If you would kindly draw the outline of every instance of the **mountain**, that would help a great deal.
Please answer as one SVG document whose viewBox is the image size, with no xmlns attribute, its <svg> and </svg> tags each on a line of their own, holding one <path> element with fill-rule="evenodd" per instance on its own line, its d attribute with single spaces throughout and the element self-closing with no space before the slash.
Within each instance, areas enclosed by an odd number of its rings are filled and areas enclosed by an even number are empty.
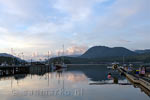
<svg viewBox="0 0 150 100">
<path fill-rule="evenodd" d="M 84 58 L 101 58 L 112 57 L 116 57 L 129 56 L 136 55 L 138 54 L 134 52 L 123 47 L 116 47 L 112 48 L 104 46 L 95 46 L 93 47 L 88 50 L 82 55 L 79 57 Z"/>
<path fill-rule="evenodd" d="M 144 50 L 135 50 L 135 52 L 141 54 L 146 53 L 150 53 L 150 49 L 146 49 Z"/>
<path fill-rule="evenodd" d="M 112 48 L 103 46 L 96 46 L 94 47 L 93 47 L 86 51 L 83 55 L 75 57 L 71 57 L 67 56 L 64 57 L 64 62 L 67 64 L 103 64 L 107 63 L 118 62 L 122 63 L 123 61 L 123 55 L 124 57 L 124 61 L 125 63 L 129 63 L 133 62 L 134 64 L 139 63 L 150 63 L 150 53 L 144 53 L 140 54 L 133 51 L 127 49 L 123 47 L 116 47 Z M 51 58 L 50 61 L 52 63 L 59 62 L 61 61 L 61 57 L 54 57 L 56 58 Z"/>
<path fill-rule="evenodd" d="M 67 57 L 77 57 L 81 56 L 81 54 L 78 54 L 74 55 L 67 55 Z"/>
<path fill-rule="evenodd" d="M 14 59 L 18 62 L 26 62 L 20 58 L 14 56 L 10 54 L 4 53 L 0 53 L 0 63 L 2 63 L 6 61 L 6 62 L 10 62 L 13 58 Z"/>
<path fill-rule="evenodd" d="M 0 57 L 13 57 L 15 56 L 5 53 L 0 53 Z"/>
</svg>

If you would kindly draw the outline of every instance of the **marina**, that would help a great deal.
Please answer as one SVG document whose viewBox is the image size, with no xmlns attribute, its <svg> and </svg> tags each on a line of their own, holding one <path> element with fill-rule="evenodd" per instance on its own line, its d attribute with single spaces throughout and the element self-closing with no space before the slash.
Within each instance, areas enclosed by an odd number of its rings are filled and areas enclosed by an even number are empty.
<svg viewBox="0 0 150 100">
<path fill-rule="evenodd" d="M 150 24 L 150 0 L 0 0 L 0 100 L 150 100 Z"/>
</svg>

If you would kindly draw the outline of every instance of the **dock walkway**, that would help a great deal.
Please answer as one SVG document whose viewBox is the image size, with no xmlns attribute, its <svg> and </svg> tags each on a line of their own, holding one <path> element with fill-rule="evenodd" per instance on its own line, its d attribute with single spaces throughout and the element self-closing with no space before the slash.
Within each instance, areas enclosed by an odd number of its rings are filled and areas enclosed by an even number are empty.
<svg viewBox="0 0 150 100">
<path fill-rule="evenodd" d="M 145 87 L 146 88 L 150 91 L 150 79 L 146 77 L 142 77 L 134 75 L 135 74 L 128 73 L 122 68 L 118 68 L 118 70 L 122 73 L 130 80 L 134 83 L 139 84 Z"/>
</svg>

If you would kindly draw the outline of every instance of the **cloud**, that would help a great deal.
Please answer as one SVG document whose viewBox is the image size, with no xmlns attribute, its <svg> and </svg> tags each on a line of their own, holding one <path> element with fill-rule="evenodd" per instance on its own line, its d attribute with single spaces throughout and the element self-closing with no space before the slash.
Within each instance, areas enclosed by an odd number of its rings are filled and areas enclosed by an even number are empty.
<svg viewBox="0 0 150 100">
<path fill-rule="evenodd" d="M 22 5 L 23 3 L 17 0 L 12 0 L 14 1 L 10 0 L 0 0 L 1 9 L 3 13 L 11 14 L 14 15 L 25 16 L 25 12 Z M 22 6 L 22 7 L 21 8 L 21 6 Z"/>
<path fill-rule="evenodd" d="M 85 40 L 91 40 L 91 44 L 99 44 L 111 46 L 124 46 L 124 43 L 122 44 L 117 44 L 113 41 L 119 40 L 123 38 L 128 39 L 128 41 L 136 41 L 136 37 L 138 37 L 137 33 L 138 33 L 137 31 L 140 31 L 142 28 L 150 26 L 150 24 L 145 24 L 150 21 L 150 18 L 146 17 L 149 16 L 149 11 L 150 7 L 148 6 L 149 0 L 116 0 L 112 5 L 106 8 L 107 9 L 105 14 L 99 16 L 92 19 L 94 20 L 91 21 L 95 21 L 95 23 L 92 27 L 91 31 L 84 33 L 83 33 L 81 37 L 85 36 L 85 35 L 87 36 Z M 129 43 L 125 45 L 125 46 L 129 47 L 133 46 L 130 42 Z M 135 33 L 135 27 L 137 27 L 136 31 Z M 147 27 L 148 32 L 150 32 L 150 31 Z M 141 27 L 141 25 L 144 25 L 144 27 Z M 136 47 L 138 45 L 137 43 Z"/>
<path fill-rule="evenodd" d="M 87 48 L 96 45 L 119 46 L 125 46 L 131 48 L 141 48 L 139 47 L 146 48 L 150 48 L 148 45 L 150 42 L 148 37 L 150 32 L 149 26 L 150 26 L 149 0 L 43 0 L 45 1 L 39 0 L 0 0 L 0 14 L 1 12 L 0 19 L 0 40 L 1 50 L 5 48 L 12 48 L 19 49 L 21 51 L 26 52 L 25 54 L 29 56 L 34 52 L 38 52 L 40 56 L 44 55 L 50 50 L 56 54 L 61 48 L 63 44 L 65 44 L 66 54 L 80 54 L 84 52 Z"/>
<path fill-rule="evenodd" d="M 117 29 L 115 30 L 121 29 L 125 27 L 130 23 L 129 19 L 132 19 L 132 15 L 133 16 L 140 12 L 141 8 L 142 7 L 144 6 L 141 2 L 140 0 L 136 1 L 138 0 L 117 0 L 112 6 L 108 8 L 108 12 L 103 16 L 100 16 L 99 20 L 97 24 L 97 29 L 94 30 L 96 31 L 100 30 L 100 32 L 107 32 L 107 30 L 110 31 L 108 30 L 113 30 Z"/>
<path fill-rule="evenodd" d="M 121 39 L 117 41 L 127 43 L 132 42 L 132 41 Z"/>
<path fill-rule="evenodd" d="M 8 30 L 6 28 L 2 27 L 0 27 L 0 32 L 6 34 L 8 33 Z"/>
<path fill-rule="evenodd" d="M 92 14 L 92 8 L 95 3 L 99 3 L 99 2 L 101 3 L 107 1 L 105 0 L 56 0 L 56 3 L 54 4 L 54 8 L 58 9 L 58 11 L 62 12 L 60 13 L 64 13 L 66 14 L 72 18 L 72 20 L 76 21 L 80 21 L 85 20 Z"/>
<path fill-rule="evenodd" d="M 72 45 L 73 46 L 67 47 L 67 48 L 64 48 L 64 55 L 80 55 L 80 54 L 83 54 L 88 48 L 87 46 L 82 46 L 81 45 L 79 46 L 79 45 Z M 56 50 L 56 55 L 55 56 L 63 56 L 63 48 L 62 49 Z M 53 56 L 54 56 L 54 55 Z"/>
<path fill-rule="evenodd" d="M 67 48 L 66 53 L 69 55 L 77 55 L 82 54 L 89 48 L 86 46 L 74 46 Z"/>
<path fill-rule="evenodd" d="M 1 9 L 0 9 L 3 14 L 6 14 L 19 17 L 26 18 L 24 17 L 28 17 L 32 18 L 31 17 L 39 12 L 42 13 L 41 11 L 42 11 L 44 7 L 42 8 L 40 7 L 44 6 L 42 4 L 46 2 L 41 2 L 41 0 L 12 0 L 14 1 L 10 0 L 0 0 Z"/>
</svg>

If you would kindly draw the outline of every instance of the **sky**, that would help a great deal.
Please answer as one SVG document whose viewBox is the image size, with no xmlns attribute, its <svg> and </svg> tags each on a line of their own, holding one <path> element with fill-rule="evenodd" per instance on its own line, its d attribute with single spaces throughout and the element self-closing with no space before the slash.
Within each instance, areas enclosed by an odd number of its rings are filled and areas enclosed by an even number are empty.
<svg viewBox="0 0 150 100">
<path fill-rule="evenodd" d="M 65 55 L 75 55 L 84 53 L 87 49 L 93 46 L 125 47 L 131 50 L 142 49 L 150 49 L 150 0 L 0 0 L 0 53 L 10 53 L 14 55 L 19 56 L 23 52 L 26 59 L 35 58 L 39 59 L 43 59 L 47 55 L 49 51 L 50 56 L 62 55 L 62 47 L 64 44 L 65 50 Z"/>
</svg>

